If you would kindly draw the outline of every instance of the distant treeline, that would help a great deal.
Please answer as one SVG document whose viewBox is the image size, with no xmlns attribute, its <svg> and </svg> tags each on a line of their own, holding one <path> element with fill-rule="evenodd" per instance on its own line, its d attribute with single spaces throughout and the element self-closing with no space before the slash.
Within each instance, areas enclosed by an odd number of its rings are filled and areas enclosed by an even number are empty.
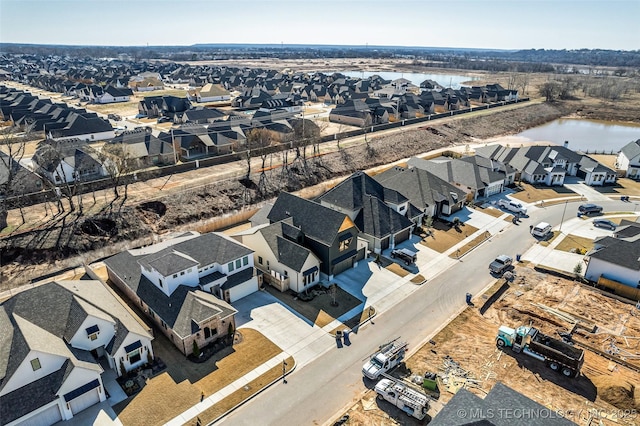
<svg viewBox="0 0 640 426">
<path fill-rule="evenodd" d="M 476 70 L 501 71 L 513 71 L 515 67 L 519 72 L 578 72 L 585 73 L 585 68 L 593 66 L 605 66 L 630 69 L 640 67 L 640 50 L 630 51 L 593 49 L 563 50 L 532 49 L 526 50 L 488 50 L 453 48 L 434 48 L 375 46 L 250 45 L 204 45 L 182 46 L 83 46 L 27 45 L 0 43 L 0 53 L 73 56 L 80 57 L 100 57 L 115 58 L 125 53 L 135 60 L 167 59 L 176 61 L 185 60 L 244 59 L 271 58 L 292 59 L 333 58 L 391 58 L 398 57 L 415 59 L 417 65 Z M 567 65 L 579 65 L 581 69 Z"/>
</svg>

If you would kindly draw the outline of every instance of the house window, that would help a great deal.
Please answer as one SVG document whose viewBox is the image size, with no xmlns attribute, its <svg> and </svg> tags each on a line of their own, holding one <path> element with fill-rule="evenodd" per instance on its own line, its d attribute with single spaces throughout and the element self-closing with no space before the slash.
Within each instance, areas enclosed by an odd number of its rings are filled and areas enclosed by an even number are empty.
<svg viewBox="0 0 640 426">
<path fill-rule="evenodd" d="M 242 263 L 241 259 L 237 259 L 235 262 L 235 265 L 237 269 L 241 268 L 242 264 Z"/>
<path fill-rule="evenodd" d="M 243 266 L 247 266 L 248 264 L 248 256 L 245 256 L 242 260 Z"/>
<path fill-rule="evenodd" d="M 182 276 L 186 273 L 183 271 L 181 271 L 180 274 Z"/>
<path fill-rule="evenodd" d="M 159 279 L 159 285 L 162 289 L 163 287 L 163 283 L 162 279 Z"/>
<path fill-rule="evenodd" d="M 230 272 L 234 270 L 235 269 L 234 267 L 234 263 L 232 262 L 231 261 L 228 265 L 228 271 Z"/>
<path fill-rule="evenodd" d="M 36 359 L 31 360 L 31 364 L 33 371 L 36 371 L 40 369 L 41 368 L 41 364 L 40 363 L 39 358 L 34 358 Z"/>
<path fill-rule="evenodd" d="M 211 329 L 209 327 L 205 327 L 204 330 L 204 338 L 207 339 L 211 337 L 212 333 L 211 334 Z"/>
<path fill-rule="evenodd" d="M 140 361 L 141 360 L 140 349 L 137 349 L 127 354 L 128 359 L 130 364 L 134 364 Z"/>
<path fill-rule="evenodd" d="M 405 206 L 401 206 L 399 209 L 400 213 L 401 212 L 405 210 Z"/>
<path fill-rule="evenodd" d="M 261 266 L 263 263 L 263 259 L 260 255 L 258 258 L 258 262 Z"/>
<path fill-rule="evenodd" d="M 352 237 L 339 242 L 339 251 L 343 251 L 347 250 L 351 243 L 352 239 Z"/>
<path fill-rule="evenodd" d="M 268 259 L 266 263 L 267 269 L 268 270 L 270 270 L 270 263 Z"/>
<path fill-rule="evenodd" d="M 178 275 L 177 274 L 173 274 L 173 277 L 174 279 L 178 277 Z"/>
</svg>

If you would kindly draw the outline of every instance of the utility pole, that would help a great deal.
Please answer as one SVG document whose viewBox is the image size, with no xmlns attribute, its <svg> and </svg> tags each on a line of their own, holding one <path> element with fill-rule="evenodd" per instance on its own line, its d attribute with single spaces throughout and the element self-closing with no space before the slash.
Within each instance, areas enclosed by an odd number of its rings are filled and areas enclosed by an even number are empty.
<svg viewBox="0 0 640 426">
<path fill-rule="evenodd" d="M 563 211 L 561 222 L 559 228 L 559 232 L 561 235 L 561 230 L 565 215 L 568 202 L 566 199 L 565 204 Z"/>
</svg>

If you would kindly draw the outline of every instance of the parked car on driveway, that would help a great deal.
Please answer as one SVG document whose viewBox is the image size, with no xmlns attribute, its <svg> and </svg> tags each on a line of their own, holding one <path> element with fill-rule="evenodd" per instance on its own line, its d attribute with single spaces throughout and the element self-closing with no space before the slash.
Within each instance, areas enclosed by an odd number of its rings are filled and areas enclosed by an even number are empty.
<svg viewBox="0 0 640 426">
<path fill-rule="evenodd" d="M 594 227 L 605 228 L 603 229 L 615 230 L 617 226 L 615 223 L 609 220 L 603 219 L 597 219 L 593 221 L 593 223 Z"/>
<path fill-rule="evenodd" d="M 598 205 L 589 203 L 590 204 L 586 204 L 580 205 L 578 209 L 579 213 L 584 214 L 590 214 L 594 213 L 598 214 L 603 212 L 603 207 Z"/>
<path fill-rule="evenodd" d="M 400 249 L 393 249 L 390 255 L 392 258 L 396 258 L 396 257 L 404 261 L 406 265 L 410 265 L 410 264 L 415 262 L 417 258 L 416 253 L 410 250 L 404 248 Z"/>
</svg>

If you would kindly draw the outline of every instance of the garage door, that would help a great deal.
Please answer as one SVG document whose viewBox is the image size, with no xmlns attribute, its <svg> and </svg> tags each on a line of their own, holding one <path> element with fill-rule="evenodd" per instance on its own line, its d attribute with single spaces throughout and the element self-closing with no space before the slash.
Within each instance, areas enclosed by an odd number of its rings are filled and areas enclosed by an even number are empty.
<svg viewBox="0 0 640 426">
<path fill-rule="evenodd" d="M 246 282 L 234 287 L 230 289 L 230 302 L 232 303 L 244 297 L 257 291 L 258 289 L 257 278 L 253 277 L 252 279 Z"/>
<path fill-rule="evenodd" d="M 387 237 L 381 240 L 381 249 L 384 250 L 389 248 L 390 243 L 390 239 L 391 238 Z"/>
<path fill-rule="evenodd" d="M 100 397 L 97 389 L 94 389 L 81 395 L 74 399 L 69 402 L 71 410 L 74 415 L 95 404 L 100 402 Z"/>
<path fill-rule="evenodd" d="M 400 232 L 396 234 L 394 238 L 396 246 L 399 243 L 404 241 L 408 239 L 410 235 L 410 229 L 406 229 L 406 230 Z"/>
<path fill-rule="evenodd" d="M 49 426 L 62 420 L 61 414 L 57 404 L 42 412 L 18 424 L 18 425 L 23 426 Z"/>
<path fill-rule="evenodd" d="M 349 258 L 345 260 L 336 264 L 333 269 L 333 275 L 336 275 L 352 267 L 353 265 L 353 258 Z"/>
</svg>

